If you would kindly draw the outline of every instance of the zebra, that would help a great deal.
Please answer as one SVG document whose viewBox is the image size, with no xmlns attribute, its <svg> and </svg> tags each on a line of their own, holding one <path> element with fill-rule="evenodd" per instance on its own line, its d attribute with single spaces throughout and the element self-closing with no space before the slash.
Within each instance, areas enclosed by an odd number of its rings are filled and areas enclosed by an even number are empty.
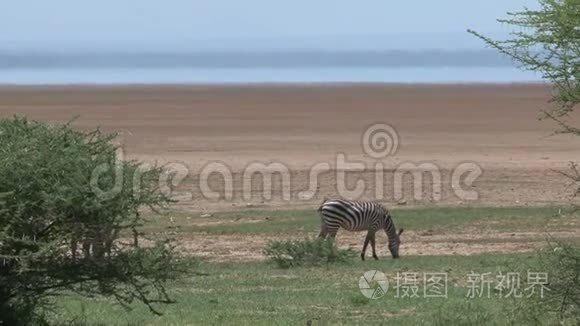
<svg viewBox="0 0 580 326">
<path fill-rule="evenodd" d="M 403 231 L 402 227 L 397 234 L 395 225 L 391 216 L 388 210 L 378 203 L 366 201 L 352 201 L 340 199 L 327 200 L 326 198 L 318 209 L 319 214 L 321 218 L 321 229 L 318 237 L 323 239 L 327 238 L 334 239 L 339 228 L 342 228 L 351 232 L 368 231 L 365 239 L 361 255 L 361 258 L 364 262 L 366 249 L 369 243 L 371 243 L 373 258 L 378 261 L 375 248 L 375 232 L 383 228 L 388 236 L 388 248 L 393 258 L 399 258 L 400 235 Z"/>
</svg>

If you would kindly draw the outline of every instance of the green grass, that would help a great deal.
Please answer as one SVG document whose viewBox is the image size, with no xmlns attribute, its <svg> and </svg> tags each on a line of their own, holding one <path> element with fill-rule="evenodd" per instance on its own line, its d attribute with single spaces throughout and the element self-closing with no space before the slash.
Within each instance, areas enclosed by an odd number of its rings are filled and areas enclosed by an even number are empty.
<svg viewBox="0 0 580 326">
<path fill-rule="evenodd" d="M 299 268 L 291 270 L 282 270 L 264 262 L 240 263 L 218 263 L 202 262 L 198 270 L 198 274 L 180 284 L 174 284 L 170 289 L 178 303 L 163 308 L 164 316 L 151 315 L 143 306 L 136 305 L 132 311 L 127 312 L 108 300 L 94 301 L 70 297 L 60 299 L 60 309 L 56 318 L 60 320 L 85 320 L 91 323 L 154 325 L 160 324 L 185 325 L 237 324 L 244 325 L 256 324 L 265 325 L 303 325 L 310 320 L 315 325 L 401 323 L 405 325 L 429 322 L 442 309 L 459 306 L 465 303 L 468 290 L 465 285 L 469 271 L 485 272 L 510 271 L 522 264 L 534 260 L 534 254 L 514 255 L 483 255 L 464 257 L 451 256 L 439 257 L 408 257 L 404 259 L 359 262 L 348 265 L 336 265 L 331 268 Z M 359 278 L 367 270 L 379 270 L 387 275 L 392 285 L 384 297 L 371 301 L 362 295 L 358 287 Z M 448 272 L 448 298 L 422 298 L 422 276 L 424 272 Z M 419 272 L 419 286 L 420 298 L 397 298 L 394 278 L 397 272 Z M 478 307 L 497 317 L 502 311 L 502 299 L 477 298 L 472 300 Z"/>
<path fill-rule="evenodd" d="M 134 325 L 274 325 L 334 325 L 338 324 L 391 325 L 504 325 L 510 308 L 514 303 L 512 299 L 488 298 L 467 299 L 467 273 L 520 271 L 523 266 L 535 264 L 537 256 L 531 252 L 523 254 L 484 254 L 468 256 L 405 256 L 397 261 L 383 256 L 379 261 L 354 259 L 351 263 L 336 265 L 282 269 L 269 262 L 212 262 L 203 260 L 188 279 L 169 285 L 169 291 L 177 302 L 162 308 L 164 316 L 154 316 L 142 305 L 134 305 L 132 311 L 126 311 L 109 299 L 90 300 L 72 296 L 58 298 L 53 321 L 66 322 L 75 321 L 79 324 Z M 556 208 L 401 208 L 393 211 L 397 225 L 416 232 L 431 231 L 439 234 L 461 230 L 476 234 L 482 231 L 495 230 L 505 232 L 542 230 L 548 226 L 550 230 L 572 230 L 578 215 Z M 172 211 L 164 216 L 150 216 L 151 224 L 145 228 L 148 234 L 175 232 L 178 236 L 187 237 L 193 232 L 206 232 L 216 234 L 236 234 L 249 237 L 276 234 L 282 239 L 286 236 L 301 234 L 317 234 L 319 227 L 319 218 L 314 210 L 249 210 L 245 211 L 215 213 L 211 218 L 201 218 L 199 213 Z M 420 279 L 419 288 L 421 296 L 423 273 L 448 272 L 448 298 L 396 298 L 394 287 L 396 272 L 418 272 Z M 385 296 L 376 300 L 369 300 L 362 295 L 358 287 L 359 278 L 368 270 L 379 270 L 388 275 L 391 287 Z M 513 325 L 527 325 L 524 320 L 518 319 Z M 491 238 L 480 241 L 496 241 Z"/>
<path fill-rule="evenodd" d="M 392 211 L 397 227 L 419 232 L 430 230 L 442 232 L 453 232 L 470 225 L 476 224 L 475 227 L 482 229 L 507 231 L 512 230 L 524 231 L 529 230 L 540 230 L 548 226 L 552 231 L 569 229 L 568 223 L 575 223 L 578 214 L 566 213 L 559 214 L 560 208 L 547 207 L 537 208 L 428 208 L 400 209 Z M 320 226 L 320 218 L 315 210 L 249 210 L 233 212 L 219 212 L 214 214 L 209 218 L 199 218 L 200 214 L 180 211 L 171 211 L 162 216 L 149 217 L 151 223 L 144 230 L 150 232 L 161 232 L 169 230 L 178 233 L 203 232 L 221 234 L 244 234 L 285 233 L 289 234 L 316 233 Z M 208 222 L 214 224 L 202 225 L 200 221 Z"/>
</svg>

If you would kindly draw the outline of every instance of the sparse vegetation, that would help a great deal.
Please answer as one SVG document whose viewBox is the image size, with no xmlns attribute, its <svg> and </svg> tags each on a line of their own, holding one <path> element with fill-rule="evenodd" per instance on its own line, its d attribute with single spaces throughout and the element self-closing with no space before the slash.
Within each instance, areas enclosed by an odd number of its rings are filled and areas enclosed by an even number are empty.
<svg viewBox="0 0 580 326">
<path fill-rule="evenodd" d="M 476 226 L 480 224 L 490 231 L 507 232 L 515 230 L 522 231 L 535 231 L 547 229 L 554 231 L 565 231 L 571 228 L 569 224 L 576 223 L 580 212 L 560 207 L 420 207 L 417 208 L 393 209 L 393 215 L 399 228 L 404 228 L 417 232 L 453 233 L 468 227 Z M 150 235 L 171 231 L 178 237 L 182 236 L 186 237 L 193 232 L 224 235 L 233 234 L 257 235 L 264 234 L 271 234 L 298 235 L 304 237 L 309 236 L 319 231 L 320 223 L 320 218 L 314 209 L 278 209 L 274 211 L 273 210 L 243 210 L 237 211 L 215 212 L 211 218 L 202 218 L 198 214 L 187 211 L 171 210 L 164 212 L 161 217 L 151 214 L 147 216 L 150 222 L 141 229 Z"/>
<path fill-rule="evenodd" d="M 306 324 L 309 320 L 312 325 L 365 323 L 370 324 L 392 324 L 444 325 L 479 322 L 485 325 L 505 325 L 508 319 L 512 325 L 544 325 L 558 320 L 557 314 L 539 313 L 532 300 L 507 298 L 499 298 L 496 291 L 492 291 L 492 296 L 468 299 L 467 275 L 471 272 L 496 274 L 500 272 L 519 272 L 521 276 L 521 287 L 526 287 L 526 271 L 545 271 L 541 257 L 534 252 L 520 253 L 481 253 L 467 256 L 449 251 L 446 255 L 428 256 L 405 255 L 399 260 L 387 259 L 360 261 L 357 254 L 351 263 L 327 263 L 325 253 L 329 243 L 294 238 L 298 241 L 275 241 L 276 254 L 295 251 L 298 257 L 314 257 L 313 263 L 305 258 L 297 268 L 283 268 L 270 260 L 250 261 L 228 261 L 212 255 L 209 260 L 201 260 L 193 275 L 178 283 L 169 280 L 166 291 L 177 302 L 167 307 L 163 316 L 147 315 L 145 306 L 133 303 L 129 312 L 116 308 L 113 299 L 94 301 L 73 295 L 56 299 L 56 308 L 51 319 L 62 321 L 84 321 L 88 324 L 128 324 L 232 324 Z M 502 232 L 529 232 L 533 240 L 544 240 L 546 223 L 557 228 L 566 228 L 575 217 L 568 210 L 554 208 L 529 208 L 444 208 L 396 210 L 406 223 L 417 226 L 417 234 L 430 229 L 439 234 L 456 223 L 456 219 L 464 218 L 469 226 L 468 235 L 500 228 Z M 302 210 L 215 212 L 211 218 L 213 222 L 225 221 L 221 225 L 229 231 L 225 235 L 218 229 L 212 230 L 212 236 L 227 235 L 247 237 L 260 236 L 273 236 L 291 239 L 290 235 L 294 230 L 284 233 L 283 219 L 293 217 L 302 222 L 311 217 Z M 203 223 L 206 219 L 199 217 L 186 218 L 192 213 L 172 211 L 173 225 L 153 224 L 157 228 L 148 230 L 151 236 L 183 228 L 179 239 L 195 238 L 202 232 L 192 228 L 198 222 Z M 360 276 L 368 270 L 378 270 L 386 274 L 390 282 L 387 294 L 380 299 L 370 300 L 363 296 L 358 288 Z M 448 298 L 423 298 L 423 274 L 439 272 L 448 274 Z M 405 272 L 419 274 L 419 298 L 396 298 L 396 275 Z M 237 234 L 232 229 L 244 223 L 244 219 L 257 219 L 264 216 L 270 217 L 266 223 L 283 223 L 260 232 L 260 225 L 253 230 L 241 228 Z M 414 239 L 415 243 L 428 240 L 427 235 Z M 281 264 L 288 264 L 293 261 L 284 256 Z M 441 244 L 440 252 L 449 250 Z M 317 231 L 314 223 L 310 235 Z M 467 230 L 451 229 L 451 233 Z"/>
<path fill-rule="evenodd" d="M 287 268 L 303 266 L 318 266 L 332 264 L 351 262 L 353 258 L 357 255 L 352 249 L 339 249 L 336 245 L 334 241 L 321 239 L 306 239 L 301 241 L 297 240 L 292 240 L 280 241 L 274 240 L 269 242 L 264 250 L 264 254 L 280 268 Z"/>
</svg>

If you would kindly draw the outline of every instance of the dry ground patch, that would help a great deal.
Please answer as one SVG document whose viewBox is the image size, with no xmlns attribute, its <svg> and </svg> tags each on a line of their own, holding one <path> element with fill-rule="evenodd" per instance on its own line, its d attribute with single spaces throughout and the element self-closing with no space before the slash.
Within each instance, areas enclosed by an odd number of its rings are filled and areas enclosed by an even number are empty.
<svg viewBox="0 0 580 326">
<path fill-rule="evenodd" d="M 393 210 L 397 227 L 402 227 L 406 230 L 402 237 L 401 256 L 414 256 L 470 255 L 485 253 L 504 253 L 533 251 L 543 246 L 547 238 L 570 239 L 578 239 L 580 235 L 580 224 L 577 220 L 577 213 L 570 209 L 526 207 L 518 208 L 451 208 L 431 207 Z M 164 216 L 152 217 L 153 225 L 146 230 L 150 233 L 166 233 L 178 238 L 180 249 L 187 255 L 199 256 L 216 261 L 253 261 L 265 259 L 262 251 L 268 241 L 275 240 L 302 239 L 317 236 L 320 218 L 311 210 L 273 210 L 261 209 L 259 210 L 215 213 L 209 217 L 203 214 L 180 210 L 173 211 Z M 338 247 L 351 248 L 358 251 L 362 248 L 365 232 L 355 233 L 341 230 L 337 236 Z M 387 237 L 382 231 L 377 236 L 377 248 L 379 256 L 383 259 L 390 257 L 386 247 Z"/>
<path fill-rule="evenodd" d="M 308 200 L 298 200 L 298 193 L 308 187 L 309 168 L 320 162 L 334 163 L 338 153 L 344 153 L 349 160 L 365 162 L 371 167 L 380 160 L 385 169 L 385 200 L 392 202 L 394 197 L 389 173 L 403 162 L 429 162 L 441 167 L 443 176 L 442 199 L 433 203 L 429 196 L 413 200 L 411 182 L 407 180 L 403 188 L 409 205 L 429 205 L 458 206 L 462 205 L 503 206 L 567 204 L 566 183 L 554 170 L 565 169 L 569 161 L 579 161 L 578 141 L 574 137 L 552 136 L 555 126 L 547 121 L 537 121 L 539 110 L 545 107 L 549 96 L 549 89 L 543 85 L 443 85 L 330 84 L 320 85 L 195 86 L 176 85 L 156 86 L 100 86 L 0 87 L 0 116 L 27 115 L 33 119 L 64 122 L 78 116 L 74 126 L 93 129 L 98 126 L 110 131 L 120 132 L 120 139 L 127 157 L 150 161 L 179 163 L 187 167 L 190 173 L 179 185 L 179 189 L 191 191 L 192 199 L 180 203 L 184 208 L 196 210 L 238 210 L 248 203 L 242 197 L 241 176 L 245 167 L 252 162 L 269 163 L 275 161 L 284 163 L 292 173 L 291 200 L 282 200 L 280 187 L 275 187 L 273 198 L 262 204 L 271 207 L 307 207 L 319 203 L 322 197 L 337 195 L 335 171 L 322 175 L 316 196 Z M 200 194 L 198 173 L 207 164 L 215 161 L 226 163 L 231 169 L 234 180 L 234 198 L 230 201 L 211 201 Z M 388 123 L 397 129 L 400 141 L 399 150 L 393 155 L 377 161 L 365 155 L 361 146 L 361 135 L 369 125 L 377 122 Z M 484 172 L 474 185 L 480 195 L 477 201 L 466 203 L 452 193 L 449 183 L 449 169 L 464 161 L 479 163 Z M 376 172 L 372 168 L 354 176 L 366 181 L 372 190 Z M 261 204 L 262 190 L 257 185 L 252 192 L 252 204 Z M 217 179 L 210 182 L 213 190 L 223 193 L 223 184 Z M 365 198 L 375 198 L 375 193 L 370 190 L 364 193 Z M 434 188 L 426 181 L 425 189 Z"/>
</svg>

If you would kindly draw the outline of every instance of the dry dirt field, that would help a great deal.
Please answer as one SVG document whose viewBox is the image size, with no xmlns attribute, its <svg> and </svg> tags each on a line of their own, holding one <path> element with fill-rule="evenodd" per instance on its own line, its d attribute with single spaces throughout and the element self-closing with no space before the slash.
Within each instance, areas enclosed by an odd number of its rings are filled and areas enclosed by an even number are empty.
<svg viewBox="0 0 580 326">
<path fill-rule="evenodd" d="M 544 85 L 298 85 L 202 86 L 102 86 L 0 87 L 0 113 L 3 117 L 25 114 L 34 119 L 64 122 L 78 115 L 74 125 L 83 128 L 101 127 L 106 130 L 119 132 L 125 156 L 163 163 L 171 162 L 175 168 L 187 169 L 188 174 L 177 186 L 191 197 L 178 203 L 195 214 L 253 207 L 316 207 L 323 197 L 341 195 L 337 188 L 336 159 L 341 152 L 349 162 L 358 161 L 365 164 L 365 170 L 346 174 L 349 190 L 357 179 L 364 180 L 367 186 L 361 198 L 376 198 L 377 163 L 382 163 L 383 201 L 389 205 L 397 203 L 407 206 L 536 206 L 570 203 L 567 181 L 555 171 L 565 170 L 569 161 L 580 161 L 580 141 L 572 136 L 552 135 L 556 126 L 548 120 L 538 120 L 540 109 L 546 107 L 549 91 Z M 493 251 L 519 251 L 532 249 L 535 243 L 523 241 L 475 244 L 463 241 L 477 234 L 476 230 L 430 244 L 411 232 L 405 245 L 410 254 L 445 254 L 451 250 L 459 254 Z M 259 258 L 265 239 L 234 234 L 221 236 L 197 234 L 191 238 L 203 241 L 186 242 L 185 247 L 219 259 Z M 398 132 L 398 150 L 392 155 L 377 159 L 365 155 L 361 142 L 365 128 L 375 123 L 388 123 Z M 205 198 L 200 189 L 199 172 L 217 161 L 232 172 L 232 200 Z M 282 185 L 282 178 L 274 177 L 272 199 L 264 199 L 260 178 L 250 176 L 249 198 L 244 198 L 247 166 L 256 163 L 280 162 L 290 170 L 290 183 Z M 427 162 L 439 168 L 441 180 L 434 182 L 442 188 L 438 191 L 429 177 L 423 179 L 419 197 L 414 194 L 413 178 L 407 174 L 400 187 L 404 199 L 394 197 L 396 171 Z M 461 199 L 450 185 L 454 167 L 465 162 L 471 162 L 482 168 L 482 173 L 472 184 L 461 186 L 478 193 L 477 200 Z M 329 163 L 333 169 L 320 173 L 314 192 L 308 192 L 310 170 L 316 163 Z M 208 178 L 208 186 L 222 196 L 225 192 L 223 179 L 215 173 Z M 357 245 L 363 235 L 347 235 L 343 243 Z M 287 190 L 291 198 L 282 198 Z M 442 248 L 441 241 L 449 245 Z"/>
<path fill-rule="evenodd" d="M 554 123 L 538 119 L 540 110 L 546 106 L 549 90 L 543 85 L 339 85 L 168 86 L 108 86 L 0 87 L 0 115 L 27 114 L 30 118 L 62 122 L 79 115 L 75 124 L 80 127 L 93 128 L 99 126 L 106 130 L 119 131 L 126 156 L 165 163 L 172 162 L 176 169 L 188 169 L 189 175 L 177 185 L 190 193 L 191 199 L 180 203 L 195 210 L 234 209 L 241 206 L 309 206 L 317 204 L 325 196 L 338 195 L 336 170 L 324 171 L 318 177 L 317 191 L 307 193 L 310 169 L 317 163 L 327 163 L 336 168 L 337 154 L 344 153 L 347 161 L 360 161 L 366 164 L 365 171 L 346 173 L 347 187 L 352 188 L 356 179 L 366 180 L 366 188 L 362 198 L 377 198 L 375 164 L 381 162 L 383 174 L 383 201 L 389 203 L 400 201 L 393 195 L 398 187 L 408 205 L 499 205 L 503 206 L 536 205 L 568 202 L 565 180 L 554 171 L 565 169 L 569 161 L 580 159 L 580 141 L 568 136 L 553 136 Z M 365 128 L 374 123 L 388 123 L 398 131 L 398 150 L 392 155 L 377 160 L 364 154 L 361 141 Z M 209 200 L 200 191 L 199 172 L 213 162 L 225 163 L 232 172 L 233 200 Z M 261 181 L 255 174 L 249 195 L 243 191 L 245 167 L 254 162 L 262 163 L 281 162 L 290 169 L 290 183 L 283 186 L 281 177 L 274 176 L 272 199 L 262 199 Z M 426 162 L 436 164 L 441 174 L 441 190 L 432 187 L 430 175 L 425 175 L 422 197 L 413 196 L 413 181 L 409 173 L 400 186 L 395 185 L 394 171 L 405 168 L 404 163 L 417 164 Z M 477 200 L 465 200 L 452 191 L 450 180 L 453 168 L 463 162 L 474 162 L 484 171 L 468 188 L 478 192 Z M 209 186 L 220 194 L 225 194 L 223 180 L 215 173 L 209 176 Z M 281 195 L 290 190 L 290 199 Z"/>
</svg>

